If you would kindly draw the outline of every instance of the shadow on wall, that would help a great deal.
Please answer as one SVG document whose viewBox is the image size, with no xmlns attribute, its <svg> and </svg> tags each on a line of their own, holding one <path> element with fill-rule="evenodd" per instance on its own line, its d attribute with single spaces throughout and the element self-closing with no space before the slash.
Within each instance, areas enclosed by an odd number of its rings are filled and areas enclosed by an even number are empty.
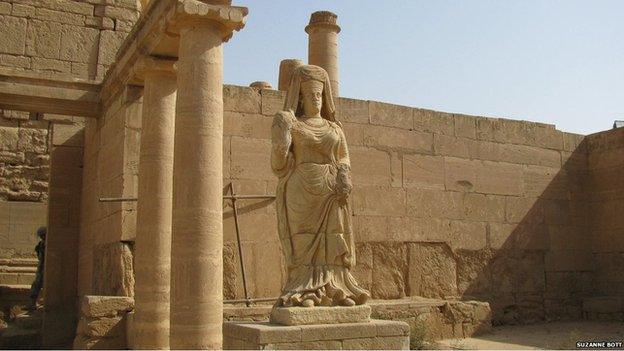
<svg viewBox="0 0 624 351">
<path fill-rule="evenodd" d="M 494 324 L 530 323 L 543 320 L 582 319 L 582 300 L 592 294 L 592 276 L 593 268 L 586 187 L 587 173 L 587 161 L 586 142 L 584 141 L 567 157 L 557 174 L 536 174 L 529 178 L 533 180 L 525 183 L 526 193 L 541 189 L 540 182 L 551 179 L 543 191 L 533 193 L 534 198 L 518 198 L 507 201 L 505 210 L 506 224 L 488 224 L 488 238 L 491 248 L 477 251 L 460 250 L 456 253 L 458 286 L 462 299 L 476 299 L 491 302 Z"/>
</svg>

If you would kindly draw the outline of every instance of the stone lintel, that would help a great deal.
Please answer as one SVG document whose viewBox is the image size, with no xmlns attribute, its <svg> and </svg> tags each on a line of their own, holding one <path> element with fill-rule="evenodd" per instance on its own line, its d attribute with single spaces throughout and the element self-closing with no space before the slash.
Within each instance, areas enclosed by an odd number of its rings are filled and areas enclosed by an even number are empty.
<svg viewBox="0 0 624 351">
<path fill-rule="evenodd" d="M 342 30 L 337 24 L 337 15 L 332 12 L 328 11 L 318 11 L 313 13 L 312 13 L 309 24 L 305 28 L 306 33 L 311 34 L 311 30 L 318 28 L 324 28 L 332 30 L 338 33 Z"/>
<path fill-rule="evenodd" d="M 325 324 L 313 325 L 289 326 L 277 325 L 265 322 L 225 322 L 223 325 L 224 349 L 260 349 L 273 348 L 278 349 L 291 348 L 310 349 L 315 347 L 314 345 L 326 345 L 331 348 L 344 349 L 363 348 L 386 349 L 409 349 L 409 325 L 405 322 L 382 320 L 371 320 L 362 323 Z"/>
<path fill-rule="evenodd" d="M 96 82 L 77 79 L 63 79 L 49 77 L 44 74 L 29 72 L 17 72 L 0 68 L 0 109 L 59 114 L 86 117 L 99 117 L 100 112 L 99 93 L 99 86 Z"/>
<path fill-rule="evenodd" d="M 367 305 L 359 305 L 350 307 L 322 307 L 322 306 L 310 308 L 304 307 L 277 307 L 272 310 L 270 318 L 272 323 L 277 324 L 290 326 L 297 325 L 328 324 L 351 323 L 366 322 L 370 321 L 371 307 Z"/>
</svg>

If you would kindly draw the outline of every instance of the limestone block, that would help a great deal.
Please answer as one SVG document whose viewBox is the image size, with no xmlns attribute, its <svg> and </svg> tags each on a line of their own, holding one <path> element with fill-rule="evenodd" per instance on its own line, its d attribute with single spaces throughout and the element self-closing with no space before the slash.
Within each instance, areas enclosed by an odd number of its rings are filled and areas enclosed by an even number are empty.
<svg viewBox="0 0 624 351">
<path fill-rule="evenodd" d="M 432 134 L 382 126 L 370 126 L 362 129 L 364 145 L 381 148 L 389 148 L 395 150 L 402 150 L 426 154 L 431 154 L 433 145 L 433 136 Z M 353 138 L 347 134 L 350 142 Z"/>
<path fill-rule="evenodd" d="M 454 117 L 452 114 L 443 112 L 421 109 L 414 109 L 413 113 L 414 123 L 414 129 L 420 131 L 452 136 L 455 134 L 454 121 Z"/>
<path fill-rule="evenodd" d="M 58 23 L 36 20 L 30 20 L 28 23 L 28 28 L 26 46 L 26 54 L 30 56 L 34 56 L 53 59 L 59 59 L 59 54 L 60 50 L 62 25 Z"/>
<path fill-rule="evenodd" d="M 254 179 L 273 180 L 274 176 L 270 167 L 270 153 L 271 145 L 269 140 L 263 139 L 251 139 L 236 137 L 231 137 L 231 156 L 230 173 L 233 178 L 244 179 Z"/>
<path fill-rule="evenodd" d="M 93 338 L 86 336 L 81 335 L 77 335 L 75 341 L 74 339 L 73 348 L 79 350 L 86 350 L 90 349 L 101 350 L 119 350 L 127 348 L 127 343 L 125 337 L 101 338 Z"/>
<path fill-rule="evenodd" d="M 508 144 L 499 144 L 498 156 L 491 160 L 494 161 L 500 161 L 504 162 L 552 167 L 557 168 L 561 166 L 561 156 L 558 151 L 545 149 L 531 146 Z"/>
<path fill-rule="evenodd" d="M 357 233 L 356 240 L 360 242 L 371 242 L 388 240 L 389 241 L 395 241 L 394 235 L 389 229 L 389 218 L 385 216 L 357 216 L 354 222 L 354 233 Z"/>
<path fill-rule="evenodd" d="M 356 264 L 352 271 L 353 275 L 361 286 L 366 289 L 370 291 L 372 284 L 373 257 L 371 244 L 366 243 L 356 243 Z"/>
<path fill-rule="evenodd" d="M 53 145 L 78 146 L 83 146 L 84 130 L 84 125 L 78 124 L 71 124 L 67 125 L 61 124 L 54 124 L 52 132 L 52 141 Z"/>
<path fill-rule="evenodd" d="M 519 195 L 523 193 L 522 171 L 522 167 L 518 165 L 500 162 L 483 161 L 476 171 L 476 177 L 477 183 L 475 187 L 475 191 L 488 194 L 509 195 Z"/>
<path fill-rule="evenodd" d="M 398 188 L 376 187 L 360 187 L 353 190 L 351 197 L 355 214 L 360 215 L 377 215 L 398 216 L 402 216 L 406 213 L 405 190 Z"/>
<path fill-rule="evenodd" d="M 108 30 L 100 31 L 100 36 L 98 56 L 98 65 L 104 65 L 108 66 L 114 63 L 117 53 L 127 34 L 126 32 L 120 32 Z M 100 71 L 98 68 L 98 74 Z"/>
<path fill-rule="evenodd" d="M 4 127 L 0 127 L 0 150 L 15 151 L 18 147 L 19 136 L 19 132 L 18 128 Z"/>
<path fill-rule="evenodd" d="M 35 7 L 32 6 L 15 3 L 13 5 L 12 11 L 11 15 L 18 17 L 33 17 L 35 13 Z"/>
<path fill-rule="evenodd" d="M 535 144 L 538 146 L 550 149 L 559 150 L 563 150 L 564 146 L 564 140 L 563 133 L 555 129 L 554 126 L 548 125 L 538 125 L 535 129 Z"/>
<path fill-rule="evenodd" d="M 479 250 L 485 248 L 487 244 L 487 225 L 483 222 L 477 222 L 452 220 L 454 221 L 450 221 L 450 229 L 448 233 L 441 232 L 447 236 L 436 238 L 447 243 L 454 249 L 458 249 Z"/>
<path fill-rule="evenodd" d="M 25 151 L 39 153 L 46 153 L 48 150 L 48 133 L 47 129 L 24 128 L 20 128 L 19 133 L 19 138 L 17 147 L 21 151 Z"/>
<path fill-rule="evenodd" d="M 95 64 L 98 53 L 98 46 L 99 30 L 90 28 L 71 26 L 64 26 L 62 32 L 62 38 L 60 48 L 60 60 Z"/>
<path fill-rule="evenodd" d="M 373 264 L 372 279 L 371 294 L 373 298 L 392 299 L 400 298 L 406 296 L 407 266 L 407 251 L 403 243 L 376 243 L 373 247 Z"/>
<path fill-rule="evenodd" d="M 478 117 L 471 116 L 459 114 L 453 114 L 454 122 L 454 127 L 455 131 L 454 136 L 472 139 L 476 139 L 476 121 Z"/>
<path fill-rule="evenodd" d="M 79 26 L 84 26 L 84 15 L 71 13 L 68 12 L 52 10 L 44 8 L 36 8 L 34 18 L 44 21 L 50 21 Z"/>
<path fill-rule="evenodd" d="M 492 250 L 480 250 L 476 251 L 462 250 L 456 254 L 457 264 L 457 281 L 459 294 L 477 294 L 488 293 L 491 285 L 490 278 L 490 269 L 488 266 L 488 262 L 495 256 Z"/>
<path fill-rule="evenodd" d="M 437 189 L 444 190 L 445 186 L 444 181 L 444 158 L 439 156 L 417 155 L 418 154 L 410 155 L 403 155 L 402 170 L 403 168 L 404 187 L 414 187 L 422 189 Z"/>
<path fill-rule="evenodd" d="M 534 166 L 525 166 L 522 171 L 522 177 L 524 192 L 527 196 L 536 197 L 540 197 L 550 199 L 568 199 L 570 190 L 568 179 L 564 170 L 557 168 Z"/>
<path fill-rule="evenodd" d="M 270 319 L 271 323 L 275 324 L 291 326 L 302 325 L 336 324 L 343 323 L 354 323 L 367 322 L 370 320 L 371 308 L 367 305 L 357 305 L 350 307 L 327 307 L 317 306 L 313 308 L 299 307 L 276 307 L 272 310 Z M 306 328 L 313 332 L 315 329 Z M 308 335 L 308 340 L 316 338 L 312 338 Z"/>
<path fill-rule="evenodd" d="M 2 54 L 0 54 L 0 66 L 5 66 L 19 68 L 30 68 L 30 58 L 22 56 L 17 56 Z"/>
<path fill-rule="evenodd" d="M 488 195 L 473 193 L 465 193 L 463 201 L 463 207 L 464 217 L 469 220 L 480 221 L 503 222 L 505 221 L 505 203 L 506 198 L 502 196 L 492 195 Z"/>
<path fill-rule="evenodd" d="M 11 14 L 12 7 L 11 3 L 6 3 L 2 2 L 4 3 L 0 3 L 0 15 L 7 15 Z"/>
<path fill-rule="evenodd" d="M 439 244 L 411 243 L 408 248 L 409 252 L 409 296 L 418 296 L 440 298 L 457 296 L 456 274 L 456 265 L 454 256 L 449 247 L 445 244 Z"/>
<path fill-rule="evenodd" d="M 349 148 L 349 154 L 351 163 L 352 177 L 353 181 L 356 186 L 360 184 L 367 185 L 391 185 L 391 174 L 390 155 L 386 152 L 370 148 L 355 146 Z"/>
<path fill-rule="evenodd" d="M 26 19 L 2 15 L 0 17 L 0 39 L 0 53 L 15 54 L 21 55 L 25 53 L 26 33 L 27 23 Z"/>
<path fill-rule="evenodd" d="M 135 22 L 136 21 L 131 21 L 119 19 L 115 21 L 115 30 L 118 31 L 130 32 L 134 26 Z"/>
<path fill-rule="evenodd" d="M 339 98 L 334 101 L 337 102 L 337 119 L 342 122 L 346 122 L 363 124 L 367 124 L 370 122 L 369 111 L 369 101 L 360 100 L 344 98 Z"/>
<path fill-rule="evenodd" d="M 244 87 L 229 85 L 224 85 L 223 89 L 224 111 L 228 111 L 257 114 L 255 113 L 261 113 L 261 96 L 258 91 L 249 87 Z M 268 134 L 264 137 L 268 137 Z"/>
<path fill-rule="evenodd" d="M 106 278 L 93 281 L 93 292 L 102 295 L 125 296 L 133 296 L 134 290 L 134 282 L 132 253 L 127 244 L 116 242 L 94 246 L 93 271 L 93 275 Z M 106 217 L 102 226 L 112 228 L 121 228 L 122 214 L 118 212 L 110 216 Z"/>
<path fill-rule="evenodd" d="M 134 305 L 134 301 L 132 297 L 116 296 L 99 296 L 87 295 L 83 297 L 81 305 L 81 314 L 88 317 L 109 317 L 122 316 L 126 312 L 133 309 Z"/>
<path fill-rule="evenodd" d="M 261 97 L 261 113 L 264 115 L 273 117 L 277 112 L 283 109 L 286 92 L 284 91 L 268 90 L 264 89 L 260 91 Z"/>
<path fill-rule="evenodd" d="M 463 206 L 463 194 L 458 192 L 423 189 L 407 189 L 407 215 L 420 218 L 435 218 L 460 219 L 464 219 Z"/>
<path fill-rule="evenodd" d="M 227 322 L 223 324 L 224 348 L 229 349 L 360 349 L 364 346 L 368 346 L 368 349 L 407 349 L 409 345 L 409 326 L 403 322 L 378 320 L 371 320 L 370 322 L 315 325 L 283 326 L 266 323 Z M 397 342 L 396 338 L 402 338 L 402 342 Z M 351 343 L 347 343 L 350 339 Z"/>
<path fill-rule="evenodd" d="M 508 223 L 518 223 L 523 222 L 540 223 L 544 221 L 543 201 L 541 201 L 537 198 L 531 197 L 505 197 L 505 218 Z"/>
<path fill-rule="evenodd" d="M 97 16 L 105 17 L 122 20 L 131 21 L 135 22 L 138 18 L 140 13 L 134 8 L 129 8 L 107 5 L 105 6 L 99 6 L 95 8 L 94 14 Z"/>
<path fill-rule="evenodd" d="M 77 334 L 93 337 L 109 337 L 124 336 L 126 335 L 125 330 L 126 326 L 125 323 L 125 319 L 122 314 L 121 316 L 111 317 L 104 317 L 92 318 L 82 317 L 79 322 L 77 332 Z"/>
<path fill-rule="evenodd" d="M 478 141 L 470 139 L 438 134 L 434 134 L 434 155 L 450 156 L 467 159 L 492 159 L 496 153 L 489 150 L 485 147 L 486 142 Z M 489 143 L 494 146 L 498 146 L 500 144 Z"/>
<path fill-rule="evenodd" d="M 577 249 L 573 250 L 552 250 L 546 253 L 545 258 L 546 271 L 567 271 L 590 270 L 594 267 L 593 260 L 600 260 L 599 254 L 594 258 L 592 257 L 592 253 L 587 250 L 581 249 Z M 596 278 L 598 281 L 600 277 L 598 273 Z M 597 262 L 596 266 L 600 266 Z"/>
<path fill-rule="evenodd" d="M 225 111 L 224 114 L 224 135 L 238 136 L 242 137 L 258 139 L 265 139 L 270 137 L 272 121 L 272 118 L 258 114 L 238 113 L 240 112 Z"/>
<path fill-rule="evenodd" d="M 369 101 L 369 107 L 370 123 L 373 124 L 405 129 L 410 130 L 414 128 L 413 113 L 414 109 L 404 106 L 382 103 L 381 102 Z"/>
<path fill-rule="evenodd" d="M 33 57 L 32 60 L 32 69 L 38 71 L 48 71 L 58 73 L 71 73 L 71 63 L 69 62 L 52 59 L 47 59 L 43 58 Z"/>
</svg>

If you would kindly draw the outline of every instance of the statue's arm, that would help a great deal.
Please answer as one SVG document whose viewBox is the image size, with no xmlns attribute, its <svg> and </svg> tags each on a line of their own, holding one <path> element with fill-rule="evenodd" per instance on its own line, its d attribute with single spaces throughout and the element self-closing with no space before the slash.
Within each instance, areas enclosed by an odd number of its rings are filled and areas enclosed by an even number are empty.
<svg viewBox="0 0 624 351">
<path fill-rule="evenodd" d="M 349 154 L 345 135 L 341 128 L 339 128 L 340 140 L 337 152 L 338 173 L 337 176 L 337 191 L 341 198 L 342 202 L 346 203 L 346 200 L 351 191 L 353 187 L 351 179 L 351 168 Z"/>
<path fill-rule="evenodd" d="M 289 152 L 292 142 L 291 128 L 294 123 L 294 116 L 289 111 L 280 111 L 274 116 L 271 132 L 272 149 L 271 154 L 271 166 L 273 171 L 278 177 L 282 177 L 287 172 L 289 163 Z"/>
</svg>

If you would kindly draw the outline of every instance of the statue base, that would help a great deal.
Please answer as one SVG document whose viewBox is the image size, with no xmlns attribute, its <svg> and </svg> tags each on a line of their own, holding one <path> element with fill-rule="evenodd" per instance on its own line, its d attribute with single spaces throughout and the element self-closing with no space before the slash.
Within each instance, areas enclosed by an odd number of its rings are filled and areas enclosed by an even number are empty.
<svg viewBox="0 0 624 351">
<path fill-rule="evenodd" d="M 410 345 L 409 338 L 409 325 L 405 322 L 382 320 L 369 320 L 369 322 L 291 326 L 277 325 L 265 322 L 223 322 L 223 348 L 228 350 L 294 349 L 342 349 L 346 350 L 377 349 L 408 350 Z"/>
<path fill-rule="evenodd" d="M 270 319 L 270 323 L 289 326 L 300 325 L 327 324 L 354 323 L 370 322 L 371 308 L 369 305 L 357 305 L 349 307 L 338 306 L 326 307 L 321 306 L 311 307 L 274 307 L 271 312 Z"/>
</svg>

